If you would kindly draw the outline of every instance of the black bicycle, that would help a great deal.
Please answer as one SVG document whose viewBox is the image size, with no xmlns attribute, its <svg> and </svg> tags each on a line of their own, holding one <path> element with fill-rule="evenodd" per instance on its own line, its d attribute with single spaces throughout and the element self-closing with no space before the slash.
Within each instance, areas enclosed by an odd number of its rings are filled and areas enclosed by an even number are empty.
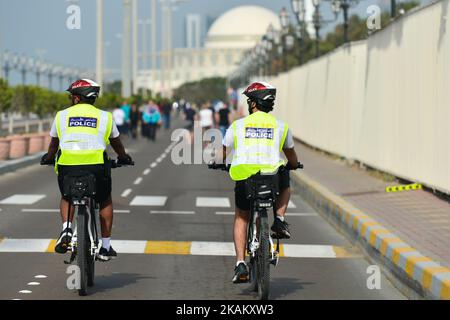
<svg viewBox="0 0 450 320">
<path fill-rule="evenodd" d="M 63 182 L 64 190 L 63 188 L 64 197 L 70 198 L 68 211 L 70 216 L 71 207 L 74 207 L 74 217 L 76 217 L 76 224 L 71 242 L 68 246 L 68 250 L 72 252 L 69 261 L 64 261 L 65 264 L 72 264 L 76 259 L 80 274 L 80 284 L 78 290 L 79 296 L 84 296 L 88 295 L 88 288 L 94 286 L 95 268 L 95 262 L 99 249 L 99 241 L 97 223 L 99 215 L 99 204 L 94 198 L 96 191 L 96 179 L 95 175 L 87 171 L 79 170 L 67 174 L 64 178 Z M 124 166 L 115 160 L 109 160 L 109 164 L 112 168 L 116 168 Z M 132 163 L 126 165 L 134 165 L 133 161 Z M 46 163 L 46 165 L 51 165 L 51 163 Z"/>
<path fill-rule="evenodd" d="M 277 238 L 277 244 L 275 248 L 269 225 L 268 210 L 273 209 L 274 220 L 276 216 L 275 203 L 279 193 L 279 188 L 278 175 L 269 175 L 259 173 L 248 178 L 245 182 L 246 197 L 251 200 L 250 221 L 248 225 L 247 240 L 247 253 L 250 258 L 249 266 L 250 272 L 249 280 L 252 290 L 258 292 L 259 299 L 264 300 L 269 299 L 270 293 L 270 265 L 277 266 L 279 258 L 279 239 Z M 222 164 L 211 164 L 207 166 L 211 169 L 218 169 L 228 171 L 231 166 Z M 293 169 L 288 165 L 279 168 L 279 170 L 292 170 L 303 169 L 303 164 L 298 163 L 297 168 Z"/>
</svg>

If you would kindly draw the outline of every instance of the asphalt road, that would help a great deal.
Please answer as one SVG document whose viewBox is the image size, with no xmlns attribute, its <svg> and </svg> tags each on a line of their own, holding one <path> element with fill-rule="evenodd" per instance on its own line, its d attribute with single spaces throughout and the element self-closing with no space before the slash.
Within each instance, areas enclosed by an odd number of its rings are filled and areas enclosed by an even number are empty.
<svg viewBox="0 0 450 320">
<path fill-rule="evenodd" d="M 171 132 L 161 129 L 156 144 L 143 140 L 125 142 L 136 163 L 135 167 L 121 168 L 113 171 L 113 197 L 115 208 L 112 245 L 120 254 L 114 261 L 96 264 L 96 283 L 89 297 L 79 297 L 76 291 L 67 289 L 67 265 L 63 264 L 64 256 L 52 253 L 52 239 L 56 239 L 61 229 L 61 222 L 57 210 L 59 199 L 56 177 L 51 168 L 36 165 L 13 173 L 0 176 L 0 239 L 0 281 L 0 299 L 239 299 L 257 299 L 246 284 L 236 285 L 231 283 L 234 264 L 232 241 L 233 216 L 228 214 L 234 210 L 233 185 L 226 173 L 208 170 L 206 165 L 174 165 L 171 160 Z M 358 251 L 313 210 L 294 190 L 287 220 L 291 224 L 292 239 L 284 242 L 284 255 L 276 268 L 272 269 L 271 286 L 271 299 L 405 299 L 382 275 L 380 289 L 368 290 L 367 285 L 369 264 Z"/>
</svg>

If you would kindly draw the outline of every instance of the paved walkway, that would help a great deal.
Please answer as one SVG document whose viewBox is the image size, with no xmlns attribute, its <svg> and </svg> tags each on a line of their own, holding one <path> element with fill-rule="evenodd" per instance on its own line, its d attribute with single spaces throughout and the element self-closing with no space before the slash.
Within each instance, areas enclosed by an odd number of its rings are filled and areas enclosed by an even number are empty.
<svg viewBox="0 0 450 320">
<path fill-rule="evenodd" d="M 372 217 L 420 252 L 444 266 L 450 267 L 450 203 L 435 196 L 427 191 L 421 190 L 388 193 L 384 191 L 386 186 L 400 184 L 395 182 L 387 182 L 374 177 L 364 170 L 350 166 L 339 160 L 335 160 L 328 156 L 318 151 L 297 143 L 296 148 L 301 162 L 305 164 L 305 171 L 310 177 L 326 187 L 337 195 L 343 198 Z"/>
</svg>

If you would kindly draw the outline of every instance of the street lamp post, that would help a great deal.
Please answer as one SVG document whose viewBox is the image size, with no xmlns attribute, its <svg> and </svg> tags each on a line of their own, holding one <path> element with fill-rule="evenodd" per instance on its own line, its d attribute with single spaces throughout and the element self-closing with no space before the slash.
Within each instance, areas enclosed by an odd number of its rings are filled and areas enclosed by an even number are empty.
<svg viewBox="0 0 450 320">
<path fill-rule="evenodd" d="M 313 0 L 313 5 L 315 9 L 314 12 L 313 19 L 313 23 L 315 31 L 315 55 L 317 58 L 320 54 L 319 41 L 320 43 L 320 36 L 321 20 L 319 8 L 320 6 L 321 0 Z"/>
<path fill-rule="evenodd" d="M 281 46 L 283 49 L 285 48 L 286 36 L 288 34 L 289 28 L 289 15 L 285 7 L 283 7 L 279 14 L 280 22 L 282 29 L 281 42 Z M 287 52 L 282 56 L 283 66 L 283 71 L 287 71 Z"/>
<path fill-rule="evenodd" d="M 305 11 L 304 0 L 291 0 L 291 3 L 292 9 L 296 18 L 297 23 L 296 32 L 297 39 L 299 43 L 299 63 L 302 64 L 303 62 L 303 48 L 304 44 L 303 37 L 304 29 Z"/>
<path fill-rule="evenodd" d="M 332 0 L 331 4 L 333 12 L 337 17 L 337 15 L 342 8 L 344 19 L 344 43 L 347 43 L 349 40 L 348 32 L 349 28 L 348 16 L 348 12 L 351 6 L 351 0 Z M 359 1 L 352 1 L 354 3 Z"/>
</svg>

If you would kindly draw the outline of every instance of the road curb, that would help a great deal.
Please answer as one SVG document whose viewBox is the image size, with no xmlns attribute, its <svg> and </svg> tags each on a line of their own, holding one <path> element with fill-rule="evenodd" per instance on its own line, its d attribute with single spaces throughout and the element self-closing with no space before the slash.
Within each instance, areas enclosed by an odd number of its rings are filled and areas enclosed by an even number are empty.
<svg viewBox="0 0 450 320">
<path fill-rule="evenodd" d="M 421 298 L 450 300 L 450 269 L 445 267 L 425 256 L 402 240 L 395 234 L 383 226 L 370 216 L 335 194 L 303 172 L 299 173 L 293 172 L 292 177 L 299 189 L 298 192 L 322 215 L 336 227 L 361 246 L 372 259 L 382 266 L 384 271 L 390 272 L 389 278 L 394 278 L 394 284 L 398 286 L 407 297 L 413 299 Z"/>
<path fill-rule="evenodd" d="M 34 164 L 38 164 L 38 161 L 42 156 L 46 152 L 41 152 L 36 154 L 27 156 L 19 159 L 5 161 L 5 162 L 0 164 L 0 175 L 14 171 Z"/>
</svg>

